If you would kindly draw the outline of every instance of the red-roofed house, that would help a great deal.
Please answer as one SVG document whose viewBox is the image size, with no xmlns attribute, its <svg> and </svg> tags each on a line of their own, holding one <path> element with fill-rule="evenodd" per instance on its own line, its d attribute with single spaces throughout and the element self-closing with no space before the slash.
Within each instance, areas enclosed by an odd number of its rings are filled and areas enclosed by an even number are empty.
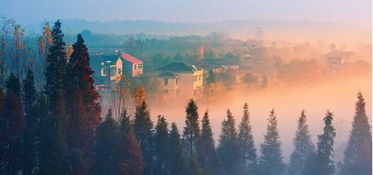
<svg viewBox="0 0 373 175">
<path fill-rule="evenodd" d="M 143 61 L 129 54 L 124 52 L 120 54 L 123 61 L 123 69 L 125 74 L 130 76 L 133 77 L 138 76 L 143 74 Z"/>
</svg>

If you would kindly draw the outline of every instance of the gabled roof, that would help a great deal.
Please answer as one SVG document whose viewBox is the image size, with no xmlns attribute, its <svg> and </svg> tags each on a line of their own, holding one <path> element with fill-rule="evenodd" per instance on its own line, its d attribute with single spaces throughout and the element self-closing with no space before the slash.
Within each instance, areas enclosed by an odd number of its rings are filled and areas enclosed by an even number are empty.
<svg viewBox="0 0 373 175">
<path fill-rule="evenodd" d="M 136 64 L 141 64 L 144 62 L 139 59 L 127 53 L 123 52 L 122 54 L 121 52 L 121 58 L 131 63 Z"/>
<path fill-rule="evenodd" d="M 158 77 L 171 78 L 177 77 L 176 76 L 176 75 L 168 71 L 158 74 Z"/>
<path fill-rule="evenodd" d="M 175 63 L 170 63 L 160 67 L 159 69 L 158 67 L 158 71 L 162 71 L 177 72 L 191 72 L 197 70 L 199 70 L 196 66 L 192 65 L 193 66 L 189 66 L 183 63 L 173 62 Z"/>
</svg>

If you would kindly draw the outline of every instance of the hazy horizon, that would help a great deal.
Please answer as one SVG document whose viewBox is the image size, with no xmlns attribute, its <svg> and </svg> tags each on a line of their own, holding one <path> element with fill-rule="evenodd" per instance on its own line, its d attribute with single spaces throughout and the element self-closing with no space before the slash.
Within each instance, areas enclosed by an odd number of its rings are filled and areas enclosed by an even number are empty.
<svg viewBox="0 0 373 175">
<path fill-rule="evenodd" d="M 288 0 L 281 2 L 273 0 L 259 1 L 260 0 L 248 1 L 241 0 L 235 1 L 219 0 L 218 2 L 210 0 L 204 1 L 199 1 L 195 0 L 178 2 L 170 0 L 146 2 L 146 6 L 144 5 L 145 1 L 141 0 L 128 0 L 124 1 L 116 0 L 112 1 L 90 0 L 89 6 L 87 6 L 87 0 L 71 0 L 59 1 L 37 0 L 21 0 L 17 1 L 11 0 L 2 0 L 0 7 L 1 14 L 13 19 L 23 25 L 27 25 L 46 20 L 59 19 L 76 19 L 93 20 L 110 21 L 133 20 L 147 20 L 177 23 L 209 23 L 234 20 L 264 20 L 287 21 L 308 21 L 329 22 L 360 25 L 367 27 L 371 27 L 371 1 L 367 0 L 352 1 L 346 0 L 339 0 L 324 1 L 320 0 L 310 1 L 304 1 Z M 28 13 L 17 13 L 20 11 L 30 12 Z M 31 2 L 38 5 L 30 5 Z"/>
</svg>

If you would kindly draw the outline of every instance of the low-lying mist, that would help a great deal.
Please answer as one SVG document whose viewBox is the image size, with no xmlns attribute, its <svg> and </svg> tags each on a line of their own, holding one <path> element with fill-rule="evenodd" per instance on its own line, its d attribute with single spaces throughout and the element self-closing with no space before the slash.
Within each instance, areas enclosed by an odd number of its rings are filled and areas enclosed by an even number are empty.
<svg viewBox="0 0 373 175">
<path fill-rule="evenodd" d="M 337 133 L 335 145 L 335 161 L 341 160 L 351 127 L 351 123 L 354 115 L 355 109 L 356 96 L 359 91 L 362 92 L 366 100 L 366 105 L 367 115 L 371 116 L 372 112 L 371 107 L 371 77 L 370 72 L 364 74 L 346 75 L 325 79 L 322 81 L 316 81 L 298 85 L 292 84 L 273 86 L 263 89 L 253 89 L 238 85 L 233 89 L 222 93 L 208 102 L 198 101 L 200 120 L 205 110 L 209 111 L 212 128 L 217 143 L 221 128 L 221 122 L 226 118 L 226 110 L 230 109 L 236 120 L 236 126 L 240 121 L 242 116 L 244 103 L 248 103 L 255 142 L 258 150 L 267 126 L 267 118 L 270 110 L 274 109 L 278 119 L 280 135 L 282 143 L 283 156 L 287 162 L 290 153 L 293 149 L 293 138 L 295 134 L 298 118 L 302 110 L 306 111 L 313 141 L 317 143 L 317 134 L 322 133 L 323 124 L 322 120 L 328 109 L 334 114 L 334 123 Z M 150 104 L 152 121 L 156 121 L 156 116 L 160 114 L 165 116 L 169 122 L 176 122 L 180 130 L 184 127 L 185 115 L 185 107 L 188 100 L 182 100 L 178 101 L 172 101 L 172 108 L 170 105 Z"/>
</svg>

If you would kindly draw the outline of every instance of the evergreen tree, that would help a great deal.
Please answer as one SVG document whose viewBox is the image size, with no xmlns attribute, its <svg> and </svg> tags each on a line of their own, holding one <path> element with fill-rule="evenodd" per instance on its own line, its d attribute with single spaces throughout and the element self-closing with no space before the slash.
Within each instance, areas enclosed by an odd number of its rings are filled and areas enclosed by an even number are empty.
<svg viewBox="0 0 373 175">
<path fill-rule="evenodd" d="M 355 111 L 354 119 L 352 125 L 352 129 L 350 137 L 348 143 L 348 145 L 344 153 L 344 157 L 341 174 L 344 175 L 351 175 L 356 174 L 363 175 L 367 175 L 372 173 L 372 156 L 371 158 L 372 150 L 372 140 L 371 129 L 365 109 L 365 101 L 362 94 L 359 91 L 358 96 L 358 100 L 356 104 Z"/>
<path fill-rule="evenodd" d="M 176 124 L 172 122 L 171 129 L 169 136 L 169 154 L 171 155 L 170 160 L 169 171 L 170 169 L 170 174 L 175 175 L 177 175 L 181 173 L 181 171 L 183 164 L 183 149 L 182 147 L 180 135 Z"/>
<path fill-rule="evenodd" d="M 117 149 L 115 154 L 118 156 L 116 160 L 118 167 L 118 169 L 117 174 L 124 175 L 140 175 L 144 172 L 143 171 L 144 164 L 142 156 L 141 148 L 135 136 L 133 127 L 127 114 L 125 110 L 121 116 L 120 121 L 119 136 L 118 140 L 119 139 L 118 143 L 116 147 Z"/>
<path fill-rule="evenodd" d="M 155 174 L 160 175 L 164 175 L 169 174 L 169 159 L 171 155 L 169 153 L 169 145 L 168 124 L 166 120 L 163 116 L 158 116 L 158 121 L 155 130 L 154 142 L 155 148 L 154 153 L 155 151 L 155 157 L 156 161 L 155 168 Z"/>
<path fill-rule="evenodd" d="M 306 122 L 306 116 L 304 111 L 302 111 L 300 116 L 298 120 L 298 125 L 295 137 L 293 142 L 295 148 L 293 152 L 290 157 L 290 161 L 289 165 L 288 170 L 289 175 L 302 175 L 305 169 L 307 162 L 307 161 L 313 154 L 315 149 L 313 144 L 311 140 L 311 136 L 309 132 L 308 124 Z"/>
<path fill-rule="evenodd" d="M 40 157 L 40 168 L 39 166 L 40 175 L 47 175 L 51 174 L 60 175 L 65 175 L 67 172 L 66 156 L 67 149 L 64 122 L 63 114 L 59 115 L 52 115 L 50 111 L 43 111 L 44 109 L 48 109 L 48 103 L 46 99 L 44 104 L 42 103 L 39 109 L 39 114 L 41 118 L 40 129 L 40 141 L 39 145 Z M 58 102 L 55 104 L 60 104 L 59 108 L 63 108 L 63 98 L 60 97 Z"/>
<path fill-rule="evenodd" d="M 274 110 L 272 110 L 269 115 L 268 120 L 269 124 L 267 126 L 267 131 L 264 137 L 264 143 L 261 144 L 261 156 L 259 160 L 259 170 L 262 174 L 269 175 L 280 175 L 284 174 L 285 166 L 284 162 L 283 164 L 283 159 L 281 151 L 281 146 L 278 129 L 277 128 L 277 121 L 276 116 L 274 112 Z"/>
<path fill-rule="evenodd" d="M 332 124 L 333 117 L 332 113 L 328 111 L 324 119 L 323 119 L 325 125 L 323 129 L 324 133 L 322 135 L 318 135 L 318 139 L 317 150 L 313 157 L 309 160 L 308 165 L 305 169 L 305 173 L 302 173 L 308 175 L 318 174 L 329 175 L 333 175 L 335 172 L 335 167 L 333 159 L 333 154 L 334 148 L 333 150 L 334 139 L 336 135 L 335 130 Z"/>
<path fill-rule="evenodd" d="M 231 110 L 227 110 L 227 119 L 222 122 L 222 129 L 221 134 L 219 140 L 218 152 L 221 164 L 224 169 L 226 174 L 238 174 L 239 170 L 239 153 L 240 153 L 238 149 L 238 134 L 235 127 L 235 120 L 230 111 Z"/>
<path fill-rule="evenodd" d="M 6 90 L 3 115 L 4 115 L 4 125 L 2 129 L 2 140 L 0 141 L 2 148 L 3 152 L 2 156 L 5 162 L 2 162 L 4 170 L 1 174 L 16 174 L 20 173 L 22 169 L 23 151 L 22 145 L 23 143 L 24 125 L 25 123 L 22 108 L 21 101 L 21 97 L 20 90 L 21 86 L 18 77 L 17 79 L 12 73 L 6 81 Z"/>
<path fill-rule="evenodd" d="M 116 174 L 117 170 L 116 165 L 116 159 L 117 153 L 114 148 L 116 148 L 117 144 L 118 136 L 117 132 L 118 126 L 114 119 L 112 117 L 112 111 L 113 110 L 109 109 L 108 113 L 105 118 L 105 119 L 99 126 L 97 130 L 97 134 L 95 148 L 95 158 L 94 162 L 95 174 L 97 175 Z"/>
<path fill-rule="evenodd" d="M 241 122 L 239 126 L 238 143 L 239 148 L 240 152 L 240 158 L 241 170 L 244 172 L 248 172 L 244 174 L 252 174 L 256 173 L 257 163 L 257 158 L 256 149 L 254 144 L 254 140 L 252 132 L 252 128 L 250 123 L 248 107 L 247 103 L 245 103 L 243 109 L 244 109 L 243 114 L 243 116 Z"/>
<path fill-rule="evenodd" d="M 65 43 L 63 40 L 63 34 L 61 30 L 61 25 L 60 21 L 56 21 L 52 30 L 52 37 L 53 41 L 51 46 L 49 48 L 49 54 L 47 58 L 46 73 L 45 71 L 46 80 L 45 91 L 47 99 L 48 115 L 43 117 L 41 126 L 42 132 L 40 143 L 41 156 L 40 157 L 40 174 L 65 174 L 66 170 L 66 141 L 65 143 L 66 135 L 65 136 L 66 128 L 65 104 L 63 90 L 64 92 L 64 85 L 66 65 Z"/>
<path fill-rule="evenodd" d="M 74 89 L 69 95 L 73 96 L 74 100 L 68 103 L 72 106 L 69 109 L 69 113 L 67 122 L 66 131 L 67 139 L 66 137 L 68 148 L 68 161 L 69 173 L 74 174 L 89 174 L 90 168 L 90 159 L 88 151 L 91 145 L 91 141 L 89 137 L 88 120 L 86 109 L 83 103 L 82 94 L 79 88 Z"/>
<path fill-rule="evenodd" d="M 145 175 L 150 175 L 154 173 L 154 162 L 153 157 L 154 153 L 153 148 L 154 150 L 153 131 L 153 126 L 152 122 L 150 118 L 150 113 L 147 105 L 144 100 L 141 105 L 136 108 L 135 118 L 134 123 L 135 135 L 138 140 L 142 150 L 144 161 L 145 161 L 144 172 Z"/>
<path fill-rule="evenodd" d="M 92 76 L 94 73 L 90 67 L 90 60 L 88 50 L 85 44 L 81 34 L 79 34 L 76 41 L 73 45 L 73 51 L 71 57 L 67 66 L 66 80 L 65 80 L 67 88 L 67 92 L 72 92 L 70 91 L 76 88 L 80 88 L 82 98 L 82 102 L 86 109 L 88 118 L 89 129 L 93 132 L 93 129 L 99 124 L 100 120 L 100 115 L 101 109 L 100 105 L 98 101 L 99 99 L 99 95 L 94 87 L 94 80 Z"/>
<path fill-rule="evenodd" d="M 27 175 L 31 175 L 33 171 L 37 166 L 37 162 L 36 157 L 37 157 L 36 150 L 36 145 L 38 137 L 37 136 L 37 132 L 39 124 L 39 118 L 37 117 L 35 109 L 37 100 L 37 96 L 35 87 L 34 82 L 34 78 L 32 70 L 28 70 L 26 76 L 26 77 L 23 81 L 23 101 L 25 113 L 25 130 L 24 135 L 23 152 L 24 156 L 23 161 L 23 169 L 22 173 Z"/>
<path fill-rule="evenodd" d="M 5 102 L 5 100 L 3 88 L 0 87 L 0 143 L 5 143 L 7 127 L 6 128 L 7 124 L 6 122 L 7 120 L 4 114 Z M 0 156 L 0 174 L 5 174 L 6 170 L 7 161 L 5 156 Z M 0 155 L 5 155 L 6 153 L 6 149 L 5 144 L 0 144 Z"/>
<path fill-rule="evenodd" d="M 214 175 L 219 173 L 219 162 L 215 148 L 215 142 L 214 142 L 212 130 L 210 124 L 208 112 L 206 111 L 201 122 L 202 122 L 201 136 L 200 139 L 198 150 L 199 162 L 200 160 L 201 165 L 204 170 L 204 174 L 207 175 Z"/>
<path fill-rule="evenodd" d="M 196 154 L 196 150 L 200 134 L 200 131 L 198 117 L 199 119 L 198 112 L 198 108 L 194 100 L 192 99 L 191 99 L 188 104 L 186 108 L 186 118 L 184 132 L 183 137 L 185 145 L 187 155 L 186 155 L 189 159 L 192 154 Z"/>
<path fill-rule="evenodd" d="M 65 43 L 63 40 L 64 35 L 61 30 L 61 24 L 59 20 L 54 24 L 52 31 L 52 35 L 53 41 L 51 46 L 49 49 L 49 54 L 47 58 L 46 77 L 46 83 L 45 90 L 47 95 L 49 107 L 53 115 L 63 115 L 64 111 L 60 103 L 64 101 L 59 98 L 63 98 L 63 91 L 65 76 L 66 68 L 66 64 Z"/>
</svg>

